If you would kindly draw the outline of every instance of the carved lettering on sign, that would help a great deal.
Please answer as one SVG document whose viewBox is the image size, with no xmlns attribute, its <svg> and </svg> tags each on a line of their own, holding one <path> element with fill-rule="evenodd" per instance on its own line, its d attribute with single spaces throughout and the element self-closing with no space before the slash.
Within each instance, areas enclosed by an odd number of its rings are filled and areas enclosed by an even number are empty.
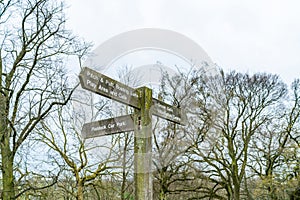
<svg viewBox="0 0 300 200">
<path fill-rule="evenodd" d="M 82 130 L 82 134 L 85 139 L 90 138 L 92 138 L 106 135 L 110 135 L 123 132 L 133 131 L 134 129 L 133 115 L 124 115 L 126 116 L 121 116 L 113 118 L 106 119 L 89 123 L 84 124 Z"/>
</svg>

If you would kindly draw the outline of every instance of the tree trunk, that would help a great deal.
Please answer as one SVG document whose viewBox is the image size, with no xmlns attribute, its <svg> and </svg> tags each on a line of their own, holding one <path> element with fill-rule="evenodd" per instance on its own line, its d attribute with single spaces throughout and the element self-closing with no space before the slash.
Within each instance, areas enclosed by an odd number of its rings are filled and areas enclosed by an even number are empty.
<svg viewBox="0 0 300 200">
<path fill-rule="evenodd" d="M 0 136 L 1 156 L 2 166 L 1 170 L 2 174 L 2 182 L 3 186 L 2 199 L 6 200 L 10 200 L 15 199 L 14 177 L 13 172 L 13 167 L 14 155 L 10 148 L 10 138 L 8 130 L 7 113 L 6 104 L 6 100 L 4 96 L 0 94 Z"/>
<path fill-rule="evenodd" d="M 162 188 L 160 191 L 160 195 L 159 199 L 162 200 L 167 200 L 166 194 L 163 190 Z"/>
<path fill-rule="evenodd" d="M 240 198 L 240 188 L 239 184 L 238 184 L 234 186 L 234 200 L 239 200 Z"/>
<path fill-rule="evenodd" d="M 167 200 L 167 196 L 168 188 L 166 181 L 167 177 L 165 177 L 166 169 L 167 168 L 163 168 L 160 174 L 161 174 L 160 177 L 161 178 L 160 183 L 160 200 Z"/>
<path fill-rule="evenodd" d="M 77 191 L 77 198 L 75 199 L 79 200 L 83 200 L 84 199 L 83 192 L 84 189 L 83 182 L 81 181 L 78 182 Z"/>
<path fill-rule="evenodd" d="M 233 175 L 233 194 L 234 200 L 239 200 L 240 198 L 240 181 L 238 177 L 238 169 L 235 169 L 235 171 Z M 236 162 L 235 165 L 236 166 L 237 166 Z"/>
<path fill-rule="evenodd" d="M 9 136 L 5 136 L 5 133 L 4 136 L 2 134 L 2 140 L 1 149 L 2 163 L 3 191 L 2 198 L 5 200 L 11 200 L 15 199 L 15 189 L 14 184 L 13 167 L 13 163 L 14 157 L 12 152 L 10 148 Z"/>
</svg>

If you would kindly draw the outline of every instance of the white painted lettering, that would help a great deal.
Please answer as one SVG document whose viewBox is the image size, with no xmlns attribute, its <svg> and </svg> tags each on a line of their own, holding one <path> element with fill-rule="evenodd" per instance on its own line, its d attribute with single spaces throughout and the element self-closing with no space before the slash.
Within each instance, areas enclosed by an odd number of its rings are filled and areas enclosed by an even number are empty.
<svg viewBox="0 0 300 200">
<path fill-rule="evenodd" d="M 110 95 L 115 96 L 115 97 L 119 95 L 118 94 L 116 91 L 111 91 L 113 90 L 109 91 Z"/>
<path fill-rule="evenodd" d="M 93 127 L 91 128 L 91 132 L 96 131 L 101 131 L 106 129 L 106 127 L 104 124 L 103 126 Z"/>
<path fill-rule="evenodd" d="M 107 88 L 103 87 L 101 84 L 98 86 L 98 90 L 103 91 L 101 92 L 108 93 L 109 92 Z"/>
<path fill-rule="evenodd" d="M 122 122 L 117 122 L 117 126 L 119 127 L 126 126 L 126 125 L 125 121 L 120 121 Z"/>
<path fill-rule="evenodd" d="M 88 79 L 87 78 L 87 82 L 86 82 L 88 86 L 92 87 L 94 90 L 96 88 L 96 84 L 91 81 Z"/>
<path fill-rule="evenodd" d="M 113 122 L 112 124 L 108 124 L 107 126 L 110 130 L 111 129 L 115 127 L 115 124 Z"/>
<path fill-rule="evenodd" d="M 120 93 L 118 93 L 118 96 L 120 99 L 127 100 L 127 95 Z"/>
<path fill-rule="evenodd" d="M 87 72 L 87 76 L 94 80 L 98 80 L 98 77 L 92 73 L 88 71 Z"/>
<path fill-rule="evenodd" d="M 105 83 L 110 87 L 114 87 L 114 82 L 107 79 L 105 79 Z"/>
</svg>

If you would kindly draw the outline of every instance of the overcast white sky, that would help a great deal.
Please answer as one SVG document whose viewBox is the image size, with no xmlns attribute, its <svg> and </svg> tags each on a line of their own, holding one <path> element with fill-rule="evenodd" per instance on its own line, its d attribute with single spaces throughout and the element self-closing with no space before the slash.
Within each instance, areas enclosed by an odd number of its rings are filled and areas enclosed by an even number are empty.
<svg viewBox="0 0 300 200">
<path fill-rule="evenodd" d="M 293 79 L 300 77 L 300 0 L 294 0 L 177 0 L 84 0 L 66 0 L 69 6 L 68 13 L 68 25 L 74 32 L 87 40 L 95 43 L 95 48 L 106 40 L 120 33 L 140 28 L 159 28 L 172 30 L 185 35 L 199 44 L 207 53 L 217 65 L 226 70 L 235 70 L 243 72 L 267 72 L 279 74 L 286 83 L 290 83 Z"/>
</svg>

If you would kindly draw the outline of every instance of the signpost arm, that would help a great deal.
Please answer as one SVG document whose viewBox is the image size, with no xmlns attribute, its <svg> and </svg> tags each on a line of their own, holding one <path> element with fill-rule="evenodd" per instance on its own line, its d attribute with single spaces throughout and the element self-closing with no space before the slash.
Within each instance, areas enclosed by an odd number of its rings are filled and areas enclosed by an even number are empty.
<svg viewBox="0 0 300 200">
<path fill-rule="evenodd" d="M 134 176 L 135 182 L 135 200 L 153 200 L 152 168 L 151 170 L 152 158 L 152 115 L 151 111 L 152 101 L 152 90 L 143 86 L 142 88 L 137 89 L 140 97 L 140 102 L 141 110 L 135 109 L 135 129 L 134 152 L 134 156 L 135 178 Z"/>
</svg>

